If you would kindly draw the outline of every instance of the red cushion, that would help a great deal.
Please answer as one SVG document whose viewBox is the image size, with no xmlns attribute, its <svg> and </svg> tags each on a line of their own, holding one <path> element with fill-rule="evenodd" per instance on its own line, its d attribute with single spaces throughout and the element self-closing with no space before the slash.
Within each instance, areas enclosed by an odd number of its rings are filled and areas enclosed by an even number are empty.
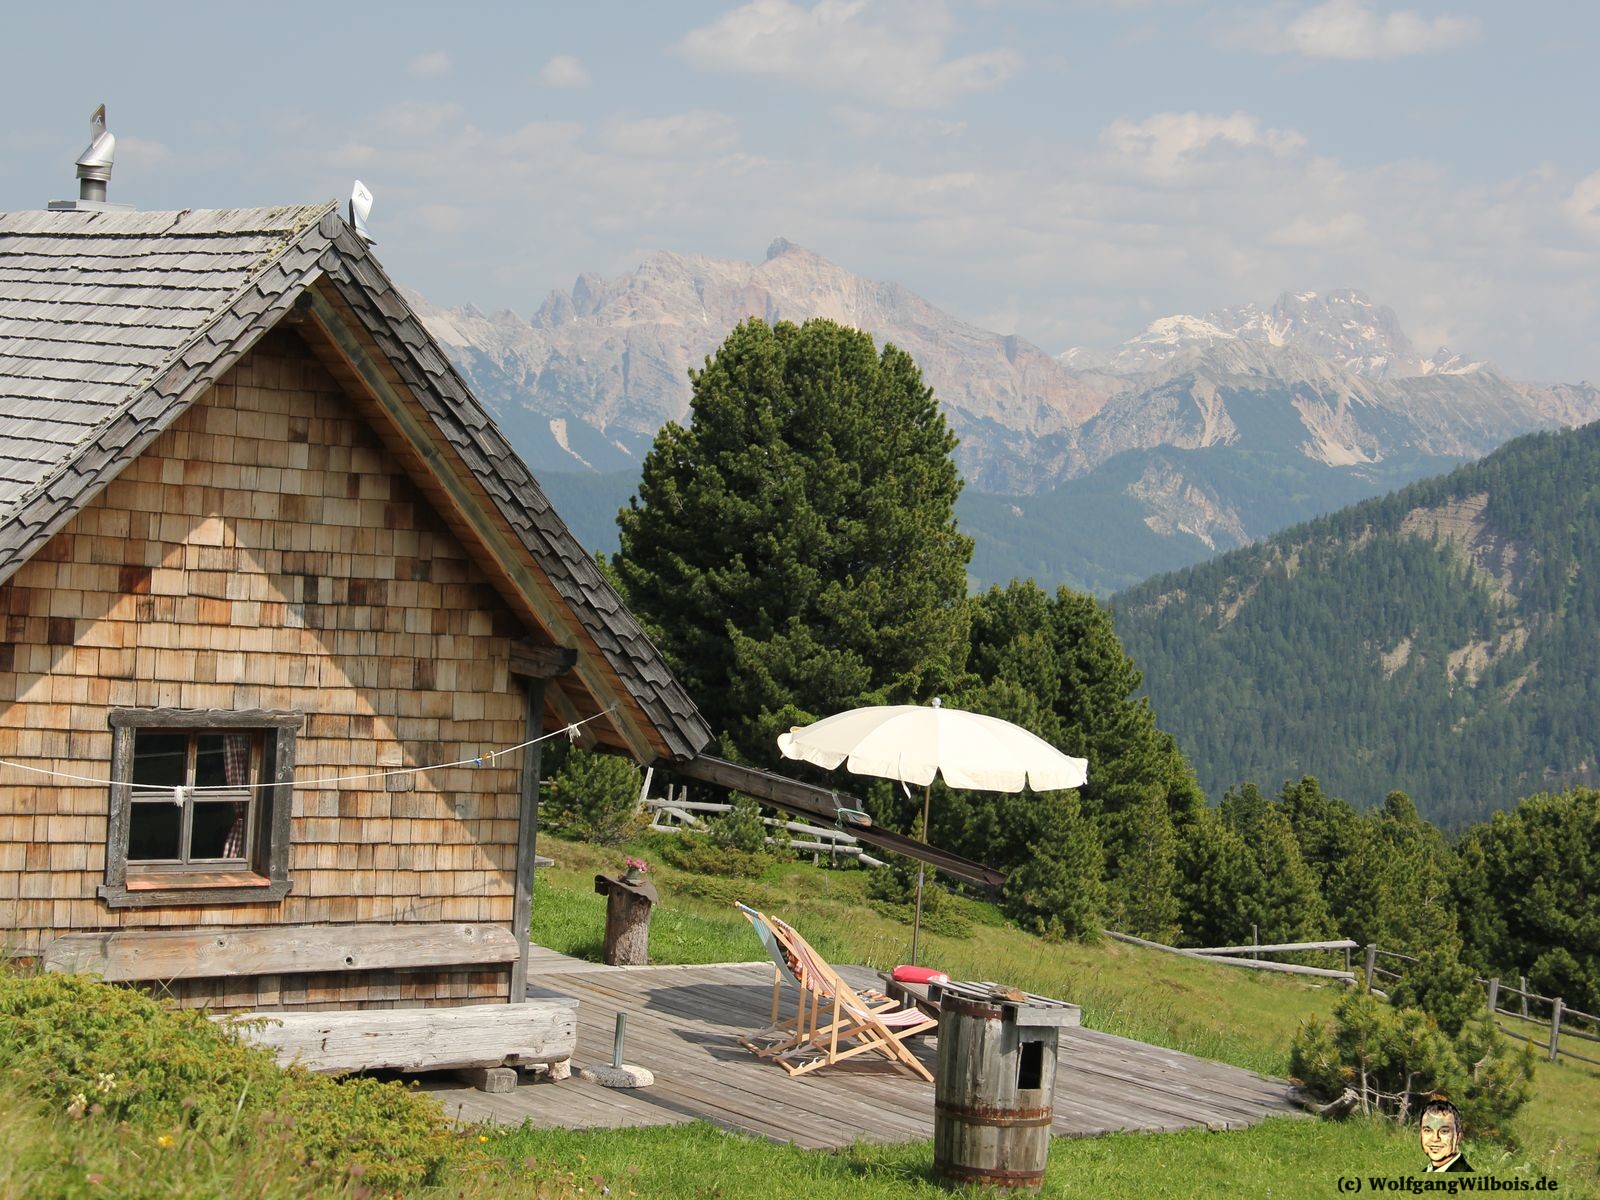
<svg viewBox="0 0 1600 1200">
<path fill-rule="evenodd" d="M 892 972 L 892 979 L 898 982 L 917 983 L 946 982 L 950 979 L 947 974 L 936 969 L 927 967 L 907 965 L 901 965 L 894 968 Z"/>
</svg>

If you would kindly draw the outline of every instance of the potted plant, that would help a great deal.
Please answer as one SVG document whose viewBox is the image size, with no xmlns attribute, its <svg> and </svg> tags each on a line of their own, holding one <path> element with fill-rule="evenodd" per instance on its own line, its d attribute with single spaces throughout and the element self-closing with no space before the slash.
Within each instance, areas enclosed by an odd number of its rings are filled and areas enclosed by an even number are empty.
<svg viewBox="0 0 1600 1200">
<path fill-rule="evenodd" d="M 622 881 L 629 883 L 636 884 L 642 881 L 645 874 L 649 868 L 647 861 L 639 858 L 627 857 L 624 861 L 625 868 Z"/>
</svg>

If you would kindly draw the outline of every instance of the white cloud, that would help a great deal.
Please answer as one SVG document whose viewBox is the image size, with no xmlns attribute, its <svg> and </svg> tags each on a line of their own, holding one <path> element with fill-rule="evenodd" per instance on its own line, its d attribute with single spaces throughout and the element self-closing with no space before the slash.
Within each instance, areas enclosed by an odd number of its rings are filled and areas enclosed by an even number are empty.
<svg viewBox="0 0 1600 1200">
<path fill-rule="evenodd" d="M 1562 205 L 1562 210 L 1575 227 L 1592 237 L 1600 238 L 1600 171 L 1596 171 L 1578 182 Z"/>
<path fill-rule="evenodd" d="M 1245 151 L 1263 152 L 1273 157 L 1286 155 L 1305 146 L 1305 139 L 1295 131 L 1264 128 L 1257 117 L 1240 111 L 1227 116 L 1189 112 L 1157 113 L 1139 122 L 1125 117 L 1114 121 L 1101 132 L 1101 141 L 1118 159 L 1154 179 L 1174 181 L 1205 161 L 1227 154 Z"/>
<path fill-rule="evenodd" d="M 588 72 L 577 58 L 569 55 L 558 55 L 549 59 L 541 68 L 538 75 L 539 81 L 547 86 L 555 88 L 579 88 L 589 85 L 590 79 Z"/>
<path fill-rule="evenodd" d="M 1324 220 L 1302 216 L 1295 218 L 1273 230 L 1266 238 L 1270 244 L 1289 247 L 1326 247 L 1352 242 L 1366 233 L 1366 220 L 1355 212 L 1345 212 Z"/>
<path fill-rule="evenodd" d="M 863 0 L 819 0 L 810 7 L 788 0 L 754 0 L 691 32 L 674 47 L 691 63 L 704 69 L 784 78 L 827 94 L 846 94 L 903 109 L 939 108 L 966 94 L 993 89 L 1018 72 L 1021 57 L 1009 50 L 986 50 L 953 57 L 945 56 L 954 25 L 941 4 L 908 2 L 876 4 Z"/>
<path fill-rule="evenodd" d="M 622 154 L 670 157 L 693 156 L 719 153 L 732 148 L 738 141 L 738 123 L 727 115 L 710 111 L 697 110 L 679 114 L 634 120 L 614 119 L 606 123 L 602 133 L 602 141 L 606 148 Z"/>
<path fill-rule="evenodd" d="M 414 77 L 423 78 L 439 77 L 449 73 L 453 65 L 451 57 L 447 52 L 440 50 L 423 54 L 413 59 L 408 66 L 409 73 Z"/>
<path fill-rule="evenodd" d="M 1277 6 L 1262 12 L 1252 21 L 1228 34 L 1226 44 L 1267 53 L 1296 54 L 1313 58 L 1352 60 L 1388 59 L 1451 50 L 1475 41 L 1482 31 L 1477 18 L 1446 15 L 1429 18 L 1414 10 L 1377 11 L 1368 0 L 1326 0 L 1309 8 Z"/>
</svg>

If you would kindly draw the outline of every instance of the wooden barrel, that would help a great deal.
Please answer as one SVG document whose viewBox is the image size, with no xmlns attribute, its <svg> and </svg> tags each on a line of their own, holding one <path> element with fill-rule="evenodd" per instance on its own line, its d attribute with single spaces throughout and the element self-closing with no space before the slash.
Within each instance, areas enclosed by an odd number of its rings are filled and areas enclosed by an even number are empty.
<svg viewBox="0 0 1600 1200">
<path fill-rule="evenodd" d="M 935 1089 L 934 1148 L 936 1177 L 946 1186 L 963 1187 L 976 1183 L 994 1188 L 1036 1191 L 1042 1186 L 1049 1150 L 1058 1031 L 1054 1026 L 1030 1026 L 1017 1023 L 1017 1007 L 945 993 L 941 1001 Z"/>
</svg>

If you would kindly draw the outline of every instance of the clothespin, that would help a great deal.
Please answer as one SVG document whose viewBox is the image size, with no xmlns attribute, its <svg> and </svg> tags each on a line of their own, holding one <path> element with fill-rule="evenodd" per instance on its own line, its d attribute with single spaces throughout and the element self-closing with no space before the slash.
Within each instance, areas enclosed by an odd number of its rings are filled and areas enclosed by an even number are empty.
<svg viewBox="0 0 1600 1200">
<path fill-rule="evenodd" d="M 173 803 L 180 808 L 184 805 L 186 798 L 186 788 L 183 786 L 176 786 L 172 789 L 173 793 Z"/>
<path fill-rule="evenodd" d="M 579 735 L 579 728 L 577 724 L 568 723 L 564 731 L 569 740 L 569 743 L 575 744 Z"/>
<path fill-rule="evenodd" d="M 479 767 L 483 767 L 483 759 L 481 755 L 477 755 L 474 759 L 475 766 Z"/>
</svg>

